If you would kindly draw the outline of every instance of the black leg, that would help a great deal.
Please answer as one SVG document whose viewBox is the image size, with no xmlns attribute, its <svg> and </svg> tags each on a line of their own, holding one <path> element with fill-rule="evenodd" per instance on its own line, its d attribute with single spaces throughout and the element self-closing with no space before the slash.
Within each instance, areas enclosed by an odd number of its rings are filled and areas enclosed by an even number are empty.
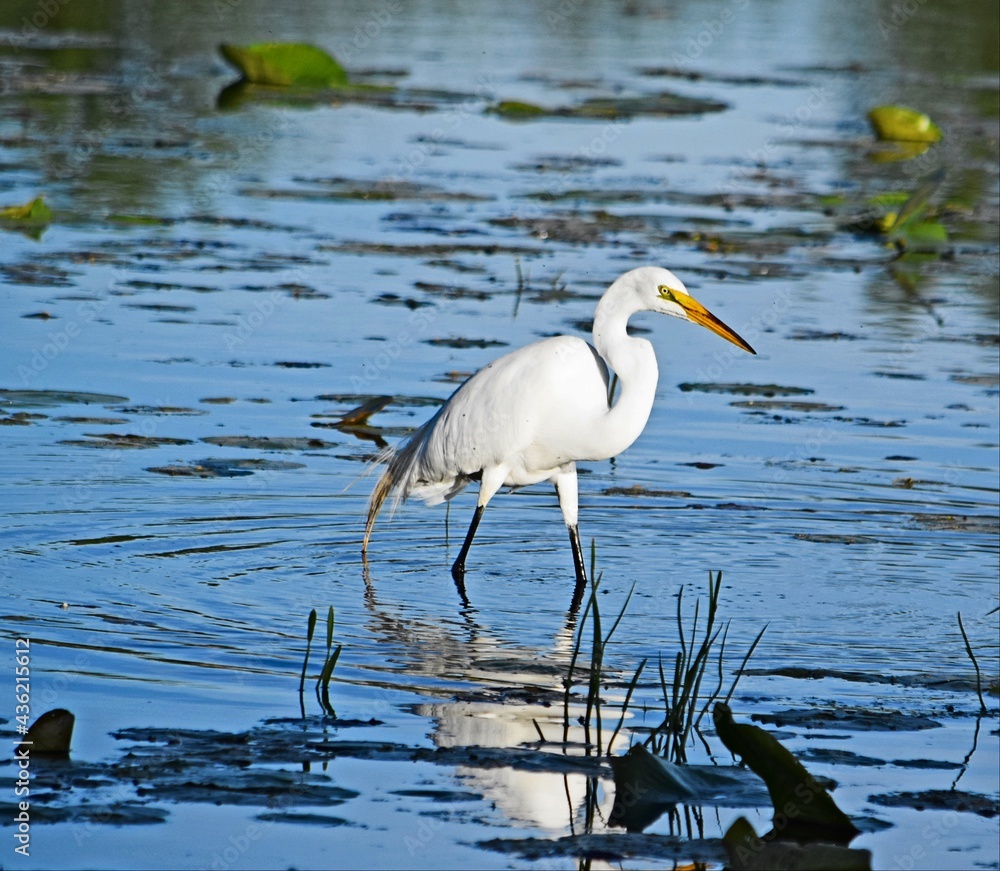
<svg viewBox="0 0 1000 871">
<path fill-rule="evenodd" d="M 587 578 L 583 553 L 577 525 L 568 527 L 573 555 L 576 582 L 572 601 L 569 612 L 574 613 L 578 610 L 583 598 L 587 583 Z"/>
<path fill-rule="evenodd" d="M 452 567 L 452 575 L 464 600 L 465 598 L 464 581 L 466 559 L 468 554 L 475 534 L 486 506 L 479 505 L 476 509 L 471 523 L 465 539 L 458 556 Z"/>
</svg>

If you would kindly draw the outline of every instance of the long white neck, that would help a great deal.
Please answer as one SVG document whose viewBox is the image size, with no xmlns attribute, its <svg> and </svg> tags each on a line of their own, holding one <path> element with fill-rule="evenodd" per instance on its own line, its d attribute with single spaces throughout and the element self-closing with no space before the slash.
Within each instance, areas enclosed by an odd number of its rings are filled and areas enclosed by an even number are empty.
<svg viewBox="0 0 1000 871">
<path fill-rule="evenodd" d="M 637 293 L 617 292 L 614 284 L 600 301 L 595 312 L 593 331 L 594 346 L 611 370 L 618 376 L 619 396 L 599 426 L 604 430 L 602 444 L 607 446 L 607 458 L 622 452 L 636 440 L 645 426 L 653 405 L 658 378 L 658 369 L 654 349 L 648 341 L 628 335 L 627 324 L 630 316 L 645 309 Z"/>
</svg>

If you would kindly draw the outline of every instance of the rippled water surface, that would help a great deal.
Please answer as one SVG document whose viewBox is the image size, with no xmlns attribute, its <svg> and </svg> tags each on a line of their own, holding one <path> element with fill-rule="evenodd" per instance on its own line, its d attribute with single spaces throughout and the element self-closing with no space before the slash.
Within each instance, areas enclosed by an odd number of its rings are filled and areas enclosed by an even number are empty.
<svg viewBox="0 0 1000 871">
<path fill-rule="evenodd" d="M 573 644 L 571 555 L 554 493 L 543 484 L 492 501 L 470 556 L 465 609 L 448 573 L 476 501 L 472 489 L 443 509 L 409 505 L 378 522 L 365 570 L 359 551 L 373 454 L 427 419 L 463 378 L 506 350 L 557 332 L 586 335 L 596 299 L 621 271 L 648 263 L 667 266 L 759 351 L 751 358 L 703 330 L 648 315 L 633 322 L 656 346 L 661 371 L 656 405 L 642 438 L 614 461 L 580 464 L 581 533 L 595 543 L 605 619 L 635 590 L 606 659 L 612 699 L 643 658 L 674 658 L 678 589 L 688 620 L 712 570 L 721 570 L 730 674 L 761 627 L 768 627 L 732 704 L 738 718 L 790 709 L 915 713 L 936 719 L 934 730 L 781 727 L 786 744 L 840 784 L 835 797 L 851 816 L 875 820 L 857 841 L 879 868 L 997 867 L 997 712 L 978 721 L 973 670 L 955 619 L 960 611 L 986 680 L 997 674 L 998 358 L 997 12 L 993 4 L 673 3 L 555 3 L 503 9 L 484 4 L 269 4 L 225 1 L 194 12 L 182 3 L 8 4 L 0 15 L 0 208 L 44 195 L 53 219 L 43 226 L 0 225 L 1 628 L 6 644 L 0 727 L 14 737 L 14 638 L 30 639 L 32 715 L 63 706 L 77 715 L 72 765 L 109 764 L 140 739 L 122 729 L 248 730 L 296 716 L 308 612 L 334 606 L 340 655 L 331 692 L 338 715 L 366 726 L 309 720 L 331 738 L 423 748 L 516 747 L 562 731 L 549 694 L 561 691 Z M 379 757 L 356 749 L 314 767 L 347 793 L 301 808 L 305 799 L 213 802 L 145 793 L 142 779 L 91 795 L 82 780 L 37 800 L 29 857 L 4 854 L 4 867 L 575 867 L 575 856 L 483 847 L 490 840 L 578 835 L 585 778 L 499 765 Z M 332 51 L 358 81 L 389 86 L 376 97 L 236 91 L 216 44 L 305 39 Z M 901 253 L 861 218 L 889 194 L 908 194 L 944 167 L 927 212 L 948 236 Z M 943 141 L 908 161 L 875 142 L 864 113 L 885 102 L 917 106 L 945 130 Z M 886 807 L 871 797 L 954 786 L 993 803 L 990 813 Z M 121 826 L 101 814 L 48 821 L 38 807 L 87 804 L 152 807 L 162 817 Z M 515 119 L 495 110 L 505 100 L 569 111 L 605 99 L 603 116 Z M 742 812 L 765 832 L 769 810 L 712 807 L 703 814 L 706 844 Z M 659 683 L 640 684 L 632 725 L 655 725 Z M 377 396 L 376 411 L 359 425 L 343 418 Z M 827 752 L 849 747 L 867 766 Z"/>
</svg>

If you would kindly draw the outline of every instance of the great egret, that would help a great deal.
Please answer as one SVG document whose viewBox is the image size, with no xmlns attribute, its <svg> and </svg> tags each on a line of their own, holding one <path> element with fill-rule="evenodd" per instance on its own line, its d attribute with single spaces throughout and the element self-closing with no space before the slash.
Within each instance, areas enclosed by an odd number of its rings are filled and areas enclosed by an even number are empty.
<svg viewBox="0 0 1000 871">
<path fill-rule="evenodd" d="M 653 345 L 626 332 L 629 317 L 643 311 L 659 312 L 704 326 L 753 355 L 751 345 L 688 294 L 683 283 L 666 268 L 642 267 L 623 273 L 608 289 L 598 303 L 593 321 L 593 346 L 579 337 L 558 336 L 535 342 L 498 358 L 465 381 L 435 414 L 400 447 L 383 451 L 378 459 L 389 464 L 371 494 L 362 551 L 365 555 L 374 524 L 385 499 L 394 491 L 393 509 L 411 494 L 431 505 L 452 498 L 472 480 L 479 480 L 477 508 L 451 573 L 465 602 L 465 561 L 486 505 L 502 486 L 520 487 L 548 480 L 553 482 L 571 542 L 577 585 L 573 606 L 577 605 L 587 579 L 578 527 L 577 460 L 602 460 L 618 455 L 637 439 L 649 418 L 659 375 Z M 609 394 L 609 369 L 617 375 L 621 394 L 612 406 Z"/>
</svg>

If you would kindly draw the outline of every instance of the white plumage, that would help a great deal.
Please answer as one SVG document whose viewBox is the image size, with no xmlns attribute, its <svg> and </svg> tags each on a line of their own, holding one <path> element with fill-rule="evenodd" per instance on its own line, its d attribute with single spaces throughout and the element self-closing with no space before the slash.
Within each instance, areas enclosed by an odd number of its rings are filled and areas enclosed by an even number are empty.
<svg viewBox="0 0 1000 871">
<path fill-rule="evenodd" d="M 652 408 L 658 375 L 655 353 L 649 341 L 628 335 L 627 321 L 641 310 L 659 312 L 703 325 L 747 351 L 755 353 L 747 343 L 688 294 L 682 282 L 667 269 L 643 266 L 623 274 L 610 286 L 596 306 L 592 345 L 577 337 L 559 336 L 538 341 L 497 358 L 462 384 L 430 420 L 397 449 L 389 449 L 379 458 L 389 463 L 371 495 L 363 546 L 366 553 L 375 520 L 385 499 L 394 492 L 393 507 L 411 495 L 433 505 L 453 497 L 472 480 L 480 480 L 479 496 L 473 521 L 452 572 L 462 594 L 466 557 L 484 508 L 502 486 L 524 486 L 547 480 L 554 482 L 573 548 L 578 593 L 586 579 L 577 525 L 576 461 L 609 459 L 625 450 L 642 433 Z M 619 396 L 612 406 L 609 402 L 609 369 L 618 376 Z"/>
</svg>

